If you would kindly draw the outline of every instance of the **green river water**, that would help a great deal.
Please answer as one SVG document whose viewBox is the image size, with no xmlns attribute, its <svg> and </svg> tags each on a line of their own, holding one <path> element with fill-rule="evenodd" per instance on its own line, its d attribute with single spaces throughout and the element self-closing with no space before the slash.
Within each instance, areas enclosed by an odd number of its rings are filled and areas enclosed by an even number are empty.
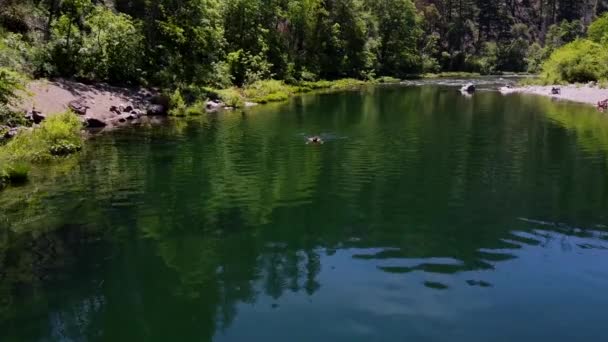
<svg viewBox="0 0 608 342">
<path fill-rule="evenodd" d="M 121 130 L 93 137 L 79 156 L 35 171 L 29 184 L 0 192 L 0 341 L 574 341 L 603 341 L 608 337 L 608 117 L 587 106 L 524 95 L 503 95 L 483 88 L 469 99 L 450 84 L 424 84 L 413 86 L 381 86 L 339 93 L 307 95 L 282 103 L 176 121 L 159 126 Z M 307 136 L 320 134 L 326 143 L 320 145 L 305 144 Z"/>
</svg>

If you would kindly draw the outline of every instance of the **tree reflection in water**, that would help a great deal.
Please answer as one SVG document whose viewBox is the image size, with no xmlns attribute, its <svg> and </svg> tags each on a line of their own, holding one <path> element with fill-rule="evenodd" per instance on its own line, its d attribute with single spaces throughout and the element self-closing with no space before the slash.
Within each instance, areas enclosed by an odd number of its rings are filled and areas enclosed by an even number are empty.
<svg viewBox="0 0 608 342">
<path fill-rule="evenodd" d="M 461 302 L 483 298 L 479 291 L 502 291 L 530 277 L 530 295 L 535 294 L 535 274 L 560 279 L 561 272 L 538 255 L 564 263 L 565 270 L 576 273 L 576 267 L 596 269 L 589 259 L 603 256 L 608 245 L 605 226 L 608 200 L 605 139 L 601 135 L 608 123 L 586 112 L 582 119 L 571 119 L 562 112 L 585 107 L 552 103 L 542 98 L 481 93 L 464 100 L 451 88 L 426 86 L 414 88 L 376 88 L 343 94 L 305 96 L 286 103 L 257 108 L 243 114 L 207 117 L 144 130 L 117 132 L 94 139 L 81 157 L 37 171 L 31 184 L 0 193 L 2 234 L 0 241 L 0 317 L 6 340 L 70 339 L 75 340 L 208 340 L 241 332 L 237 317 L 253 312 L 263 317 L 282 310 L 304 316 L 310 311 L 295 309 L 305 297 L 320 311 L 340 310 L 344 317 L 375 310 L 412 310 L 425 318 L 436 293 L 444 293 L 456 312 Z M 328 131 L 339 137 L 314 150 L 301 141 L 302 132 Z M 575 223 L 584 228 L 574 228 L 557 222 Z M 321 319 L 325 314 L 313 310 L 311 315 Z M 563 279 L 572 289 L 580 286 Z"/>
</svg>

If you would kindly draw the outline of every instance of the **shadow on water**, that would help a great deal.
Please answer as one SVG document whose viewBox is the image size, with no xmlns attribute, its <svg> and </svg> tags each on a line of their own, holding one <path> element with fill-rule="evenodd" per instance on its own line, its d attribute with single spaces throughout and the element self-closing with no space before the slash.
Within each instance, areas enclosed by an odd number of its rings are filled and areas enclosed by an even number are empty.
<svg viewBox="0 0 608 342">
<path fill-rule="evenodd" d="M 608 192 L 606 166 L 608 151 L 601 146 L 601 128 L 586 127 L 602 121 L 588 113 L 585 120 L 564 119 L 568 104 L 555 104 L 540 98 L 483 92 L 465 100 L 451 86 L 376 87 L 342 94 L 303 96 L 285 104 L 253 108 L 247 112 L 205 117 L 146 130 L 126 130 L 95 138 L 81 156 L 63 165 L 36 171 L 30 184 L 0 193 L 0 289 L 2 296 L 0 323 L 2 341 L 51 340 L 219 340 L 270 339 L 295 340 L 358 340 L 402 338 L 436 340 L 449 335 L 458 340 L 490 340 L 498 331 L 508 340 L 598 338 L 603 315 L 591 308 L 608 304 L 608 274 L 600 261 L 608 254 Z M 300 138 L 303 132 L 332 132 L 322 149 L 311 149 Z M 565 314 L 571 320 L 559 328 L 553 323 Z"/>
</svg>

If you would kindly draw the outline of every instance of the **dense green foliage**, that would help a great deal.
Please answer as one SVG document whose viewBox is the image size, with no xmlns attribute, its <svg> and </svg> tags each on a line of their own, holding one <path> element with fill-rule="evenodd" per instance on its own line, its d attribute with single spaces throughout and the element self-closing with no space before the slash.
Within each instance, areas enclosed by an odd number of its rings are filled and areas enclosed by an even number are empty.
<svg viewBox="0 0 608 342">
<path fill-rule="evenodd" d="M 593 41 L 597 43 L 601 43 L 608 44 L 608 13 L 602 16 L 595 21 L 589 26 L 588 31 L 588 38 Z"/>
<path fill-rule="evenodd" d="M 597 14 L 606 10 L 605 4 L 594 0 L 531 0 L 521 1 L 499 0 L 417 0 L 417 5 L 422 15 L 424 32 L 422 45 L 425 58 L 425 65 L 446 71 L 476 71 L 484 73 L 494 73 L 500 71 L 526 71 L 537 72 L 543 59 L 550 55 L 553 50 L 582 36 L 585 28 Z M 438 70 L 428 70 L 434 72 Z"/>
<path fill-rule="evenodd" d="M 604 14 L 590 25 L 587 31 L 587 37 L 578 37 L 572 42 L 556 49 L 552 53 L 542 66 L 541 81 L 547 84 L 582 82 L 600 82 L 605 83 L 608 79 L 608 14 Z"/>
<path fill-rule="evenodd" d="M 196 0 L 171 1 L 119 0 L 111 2 L 91 0 L 0 0 L 0 66 L 35 76 L 66 76 L 92 81 L 103 81 L 119 84 L 144 84 L 181 90 L 173 94 L 179 107 L 172 113 L 176 115 L 200 111 L 190 106 L 203 107 L 190 98 L 187 87 L 226 89 L 237 86 L 245 90 L 223 92 L 223 97 L 237 106 L 247 99 L 269 101 L 285 98 L 293 89 L 274 91 L 268 88 L 278 84 L 258 82 L 274 79 L 296 86 L 319 80 L 347 78 L 372 79 L 383 76 L 404 77 L 417 74 L 462 71 L 492 74 L 508 71 L 540 72 L 543 64 L 556 50 L 588 34 L 590 41 L 605 46 L 608 14 L 589 25 L 607 8 L 597 0 L 533 0 L 521 1 L 499 0 Z M 570 76 L 581 66 L 553 79 L 595 79 L 601 71 L 594 69 L 587 75 Z M 562 65 L 566 54 L 563 49 L 554 56 L 563 61 L 552 65 Z M 550 63 L 545 65 L 544 73 L 548 78 L 553 72 Z"/>
<path fill-rule="evenodd" d="M 16 93 L 17 90 L 23 90 L 22 78 L 17 73 L 5 68 L 0 67 L 0 106 L 9 106 L 7 105 L 15 104 L 18 99 L 18 95 Z"/>
<path fill-rule="evenodd" d="M 577 40 L 555 51 L 547 62 L 543 66 L 542 80 L 549 84 L 553 84 L 567 82 L 585 82 L 602 80 L 608 78 L 608 48 L 589 40 Z"/>
<path fill-rule="evenodd" d="M 19 99 L 18 91 L 24 91 L 23 81 L 23 77 L 18 73 L 6 68 L 0 67 L 0 125 L 15 126 L 22 123 L 23 119 L 21 115 L 19 115 L 12 110 L 12 106 L 18 103 Z M 0 137 L 6 133 L 0 126 Z"/>
<path fill-rule="evenodd" d="M 0 183 L 21 181 L 27 177 L 27 172 L 31 163 L 46 162 L 55 158 L 71 154 L 81 149 L 82 143 L 82 136 L 80 132 L 82 124 L 77 116 L 71 112 L 68 112 L 60 114 L 52 115 L 41 124 L 37 129 L 29 130 L 23 130 L 0 149 Z"/>
<path fill-rule="evenodd" d="M 0 0 L 0 66 L 38 76 L 64 76 L 123 84 L 146 84 L 172 88 L 194 85 L 221 88 L 252 85 L 261 80 L 276 79 L 291 84 L 328 79 L 350 78 L 369 79 L 384 76 L 404 77 L 424 72 L 461 71 L 492 73 L 504 71 L 538 71 L 543 61 L 556 49 L 582 36 L 593 18 L 605 9 L 595 1 L 543 0 L 516 1 L 498 0 L 196 0 L 171 1 L 119 0 L 111 2 L 88 0 Z M 589 28 L 591 39 L 599 43 L 605 26 L 601 20 Z"/>
</svg>

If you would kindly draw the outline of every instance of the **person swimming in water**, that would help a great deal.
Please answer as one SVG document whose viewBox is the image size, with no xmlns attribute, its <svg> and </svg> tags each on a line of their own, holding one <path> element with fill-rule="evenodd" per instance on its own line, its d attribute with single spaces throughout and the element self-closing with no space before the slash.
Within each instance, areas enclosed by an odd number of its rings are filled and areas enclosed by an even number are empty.
<svg viewBox="0 0 608 342">
<path fill-rule="evenodd" d="M 323 144 L 323 140 L 318 136 L 308 137 L 308 143 L 315 144 Z"/>
</svg>

